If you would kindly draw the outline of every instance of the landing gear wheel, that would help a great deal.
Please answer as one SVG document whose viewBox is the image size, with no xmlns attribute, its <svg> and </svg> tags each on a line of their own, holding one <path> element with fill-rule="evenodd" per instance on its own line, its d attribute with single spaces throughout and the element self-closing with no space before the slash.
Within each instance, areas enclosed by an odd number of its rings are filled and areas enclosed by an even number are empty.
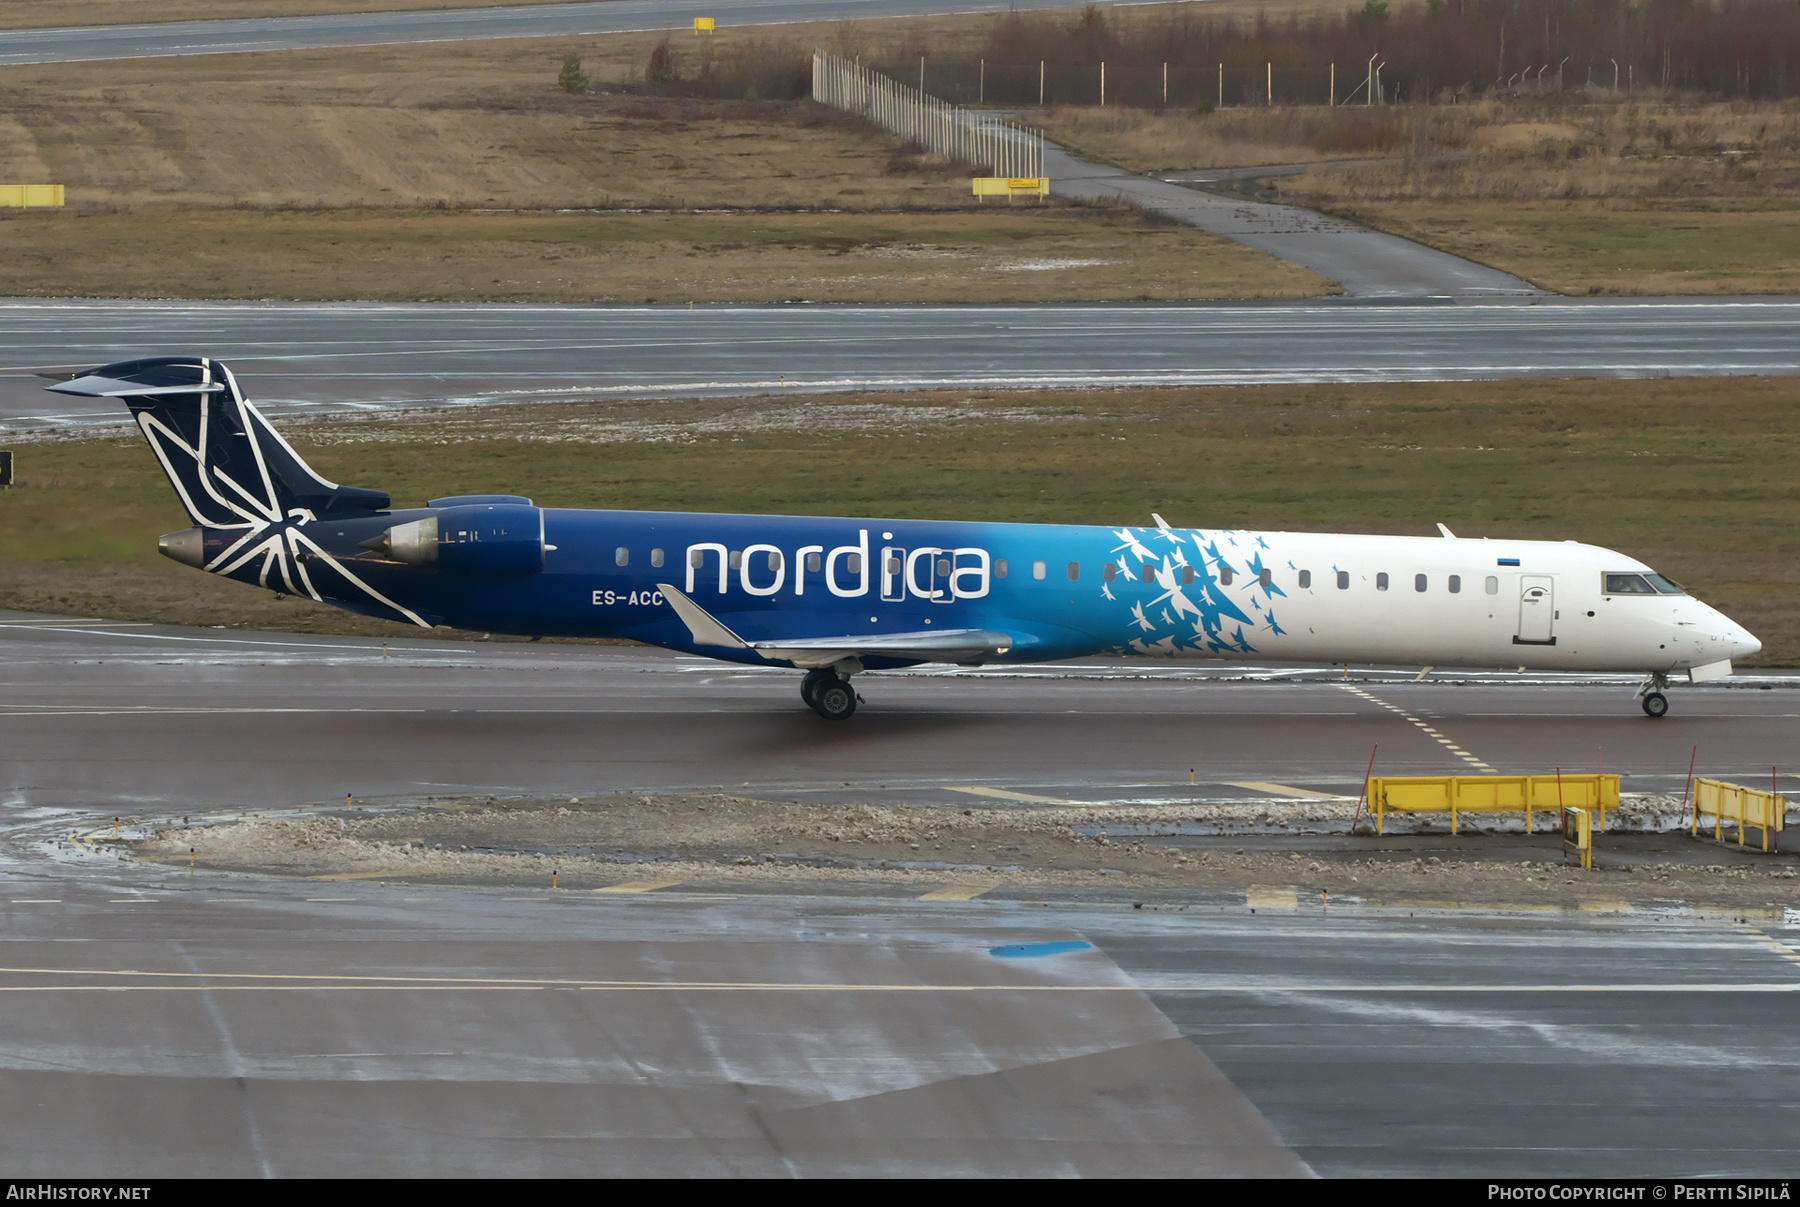
<svg viewBox="0 0 1800 1207">
<path fill-rule="evenodd" d="M 803 701 L 811 708 L 816 708 L 815 697 L 818 688 L 826 679 L 837 677 L 831 672 L 820 669 L 815 669 L 807 672 L 803 678 L 800 690 Z"/>
<path fill-rule="evenodd" d="M 1653 691 L 1642 697 L 1642 708 L 1647 715 L 1653 718 L 1660 718 L 1666 715 L 1669 707 L 1666 696 L 1658 691 Z"/>
<path fill-rule="evenodd" d="M 824 681 L 814 688 L 810 706 L 822 717 L 829 720 L 845 720 L 853 714 L 857 705 L 857 696 L 849 681 L 830 674 Z"/>
</svg>

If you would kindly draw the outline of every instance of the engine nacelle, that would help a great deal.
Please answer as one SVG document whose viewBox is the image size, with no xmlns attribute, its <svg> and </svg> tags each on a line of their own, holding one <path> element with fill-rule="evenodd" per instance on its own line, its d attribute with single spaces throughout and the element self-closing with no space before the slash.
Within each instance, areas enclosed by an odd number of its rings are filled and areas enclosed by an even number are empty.
<svg viewBox="0 0 1800 1207">
<path fill-rule="evenodd" d="M 474 577 L 508 577 L 541 572 L 545 550 L 542 510 L 534 506 L 511 504 L 487 504 L 448 507 L 429 517 L 394 526 L 366 545 L 410 565 L 433 566 L 446 573 Z"/>
</svg>

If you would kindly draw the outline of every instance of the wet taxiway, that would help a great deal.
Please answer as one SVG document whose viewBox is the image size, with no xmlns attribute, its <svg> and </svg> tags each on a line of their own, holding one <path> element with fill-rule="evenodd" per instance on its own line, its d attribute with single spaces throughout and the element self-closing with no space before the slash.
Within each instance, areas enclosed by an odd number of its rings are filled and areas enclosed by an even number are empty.
<svg viewBox="0 0 1800 1207">
<path fill-rule="evenodd" d="M 809 893 L 670 887 L 603 893 L 265 879 L 54 853 L 40 838 L 64 819 L 123 809 L 217 811 L 374 795 L 740 786 L 921 802 L 954 787 L 1077 800 L 1252 796 L 1282 787 L 1334 794 L 1357 781 L 1374 745 L 1389 773 L 1607 765 L 1638 791 L 1680 784 L 1692 745 L 1715 774 L 1765 777 L 1791 748 L 1800 701 L 1781 674 L 1678 692 L 1668 720 L 1644 719 L 1625 681 L 1462 677 L 1418 684 L 1394 675 L 1090 664 L 1037 670 L 869 676 L 858 716 L 834 726 L 801 709 L 791 677 L 618 647 L 390 642 L 184 629 L 13 615 L 0 617 L 4 834 L 0 836 L 0 1097 L 9 1119 L 0 1155 L 21 1176 L 160 1174 L 1144 1174 L 1751 1175 L 1791 1171 L 1797 1147 L 1786 1117 L 1800 1093 L 1800 955 L 1781 919 L 1355 908 L 1084 899 L 928 900 L 843 886 Z"/>
</svg>

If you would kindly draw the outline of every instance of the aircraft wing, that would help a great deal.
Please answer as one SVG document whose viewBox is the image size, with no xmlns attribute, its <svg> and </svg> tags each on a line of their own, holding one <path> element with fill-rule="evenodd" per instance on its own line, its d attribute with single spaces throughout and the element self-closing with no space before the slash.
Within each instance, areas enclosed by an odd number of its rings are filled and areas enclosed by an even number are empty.
<svg viewBox="0 0 1800 1207">
<path fill-rule="evenodd" d="M 875 655 L 928 662 L 972 664 L 1009 652 L 1015 641 L 1008 633 L 982 629 L 949 629 L 912 632 L 745 641 L 670 584 L 659 584 L 660 590 L 690 631 L 696 644 L 751 650 L 766 658 L 790 662 L 799 668 L 827 667 L 846 658 Z"/>
</svg>

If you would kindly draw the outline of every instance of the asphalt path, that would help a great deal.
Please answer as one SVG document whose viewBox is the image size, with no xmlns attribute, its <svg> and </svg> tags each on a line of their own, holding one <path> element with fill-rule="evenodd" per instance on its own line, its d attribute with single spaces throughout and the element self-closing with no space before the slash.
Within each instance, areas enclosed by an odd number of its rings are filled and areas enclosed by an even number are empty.
<svg viewBox="0 0 1800 1207">
<path fill-rule="evenodd" d="M 1646 721 L 1618 681 L 1464 676 L 1465 686 L 1266 668 L 1181 669 L 1093 662 L 1032 672 L 869 675 L 859 716 L 835 726 L 801 710 L 792 678 L 617 647 L 390 642 L 200 630 L 0 615 L 0 929 L 0 1101 L 25 1104 L 0 1131 L 0 1160 L 14 1177 L 421 1175 L 1214 1175 L 1668 1177 L 1790 1175 L 1800 1146 L 1786 1114 L 1800 1090 L 1800 928 L 1700 916 L 1437 910 L 1418 905 L 1316 909 L 1085 900 L 922 901 L 891 888 L 806 893 L 702 886 L 605 893 L 265 879 L 67 854 L 52 837 L 124 808 L 218 814 L 334 798 L 347 787 L 406 795 L 708 785 L 918 802 L 956 782 L 1050 789 L 1081 799 L 1139 798 L 1197 762 L 1202 780 L 1278 778 L 1332 787 L 1354 779 L 1378 739 L 1385 770 L 1456 770 L 1455 760 L 1406 713 L 1489 759 L 1526 771 L 1604 749 L 1634 790 L 1678 779 L 1690 741 L 1707 751 L 1702 770 L 1742 773 L 1792 750 L 1797 695 L 1788 677 L 1679 692 L 1668 721 Z"/>
<path fill-rule="evenodd" d="M 1538 376 L 1699 376 L 1800 373 L 1800 301 L 1751 299 L 1727 302 L 1657 301 L 1442 305 L 1365 304 L 1022 306 L 784 306 L 626 307 L 152 302 L 0 300 L 0 431 L 120 423 L 125 413 L 114 403 L 45 393 L 39 371 L 88 367 L 147 355 L 202 353 L 226 360 L 256 402 L 275 416 L 394 406 L 917 388 L 1000 389 L 1490 379 Z"/>
<path fill-rule="evenodd" d="M 699 8 L 671 5 L 665 0 L 608 0 L 598 3 L 572 3 L 498 8 L 359 13 L 306 17 L 223 20 L 0 31 L 0 66 L 10 65 L 466 40 L 591 35 L 692 28 L 693 16 L 711 14 L 721 27 L 1071 7 L 1068 0 L 732 0 L 710 0 Z"/>
<path fill-rule="evenodd" d="M 1336 283 L 1352 298 L 1440 297 L 1445 298 L 1541 297 L 1550 295 L 1518 277 L 1424 245 L 1301 208 L 1210 193 L 1169 180 L 1138 175 L 1116 167 L 1085 162 L 1054 146 L 1045 152 L 1045 166 L 1054 194 L 1081 201 L 1123 201 L 1233 240 L 1308 269 Z"/>
</svg>

